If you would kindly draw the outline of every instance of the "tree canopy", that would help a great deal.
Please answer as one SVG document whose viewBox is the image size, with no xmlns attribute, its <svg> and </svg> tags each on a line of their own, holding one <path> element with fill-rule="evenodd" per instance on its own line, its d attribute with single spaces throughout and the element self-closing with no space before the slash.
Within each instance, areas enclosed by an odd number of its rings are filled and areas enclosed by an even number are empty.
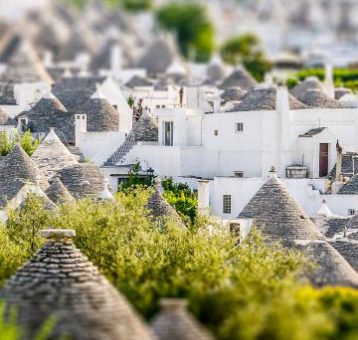
<svg viewBox="0 0 358 340">
<path fill-rule="evenodd" d="M 198 61 L 208 61 L 214 49 L 214 28 L 207 15 L 206 8 L 199 4 L 194 2 L 185 1 L 177 2 L 173 1 L 159 8 L 156 13 L 157 21 L 161 27 L 172 32 L 176 35 L 180 49 L 184 56 L 189 57 L 195 55 L 195 59 Z"/>
<path fill-rule="evenodd" d="M 272 69 L 272 65 L 265 55 L 261 46 L 259 39 L 255 35 L 251 34 L 245 34 L 229 38 L 221 47 L 221 55 L 224 61 L 230 64 L 235 65 L 239 63 L 242 63 L 255 79 L 260 82 L 264 80 L 265 74 Z"/>
</svg>

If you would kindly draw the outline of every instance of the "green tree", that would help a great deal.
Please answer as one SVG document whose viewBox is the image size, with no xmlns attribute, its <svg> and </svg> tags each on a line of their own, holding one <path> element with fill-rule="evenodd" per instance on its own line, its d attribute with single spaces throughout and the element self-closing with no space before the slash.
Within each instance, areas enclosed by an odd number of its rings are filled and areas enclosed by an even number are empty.
<svg viewBox="0 0 358 340">
<path fill-rule="evenodd" d="M 180 49 L 184 56 L 189 57 L 194 50 L 197 61 L 208 61 L 214 49 L 214 29 L 207 15 L 205 7 L 197 3 L 188 1 L 175 2 L 171 1 L 170 3 L 163 6 L 158 9 L 156 14 L 157 20 L 160 26 L 176 34 Z"/>
<path fill-rule="evenodd" d="M 255 35 L 251 34 L 245 34 L 230 38 L 223 44 L 220 50 L 223 60 L 228 63 L 234 65 L 241 62 L 254 78 L 259 81 L 263 81 L 265 74 L 272 69 L 272 64 L 266 57 L 263 51 L 259 39 Z"/>
<path fill-rule="evenodd" d="M 15 209 L 10 207 L 7 212 L 8 216 L 7 225 L 7 229 L 10 240 L 21 246 L 21 247 L 27 258 L 34 255 L 38 248 L 42 244 L 42 240 L 39 235 L 39 231 L 47 226 L 50 218 L 50 213 L 46 208 L 46 204 L 43 198 L 33 194 L 29 194 L 22 204 L 20 210 L 19 208 Z"/>
</svg>

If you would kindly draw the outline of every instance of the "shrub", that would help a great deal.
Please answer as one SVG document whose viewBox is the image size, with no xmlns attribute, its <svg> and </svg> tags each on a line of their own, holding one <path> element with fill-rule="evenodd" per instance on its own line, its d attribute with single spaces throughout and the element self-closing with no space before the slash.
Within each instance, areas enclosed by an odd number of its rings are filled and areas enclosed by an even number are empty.
<svg viewBox="0 0 358 340">
<path fill-rule="evenodd" d="M 6 132 L 0 132 L 0 155 L 5 156 L 10 153 L 15 144 L 19 143 L 26 153 L 30 156 L 35 152 L 39 145 L 39 140 L 32 137 L 31 133 L 28 129 L 21 137 L 17 131 L 15 130 L 10 134 Z"/>
<path fill-rule="evenodd" d="M 216 227 L 210 233 L 205 230 L 210 221 L 197 219 L 198 229 L 187 231 L 177 227 L 172 220 L 166 229 L 159 229 L 149 217 L 145 205 L 152 190 L 139 187 L 131 187 L 125 192 L 117 194 L 114 201 L 96 202 L 87 199 L 79 200 L 76 204 L 60 206 L 56 213 L 49 215 L 38 205 L 35 212 L 44 229 L 50 226 L 73 229 L 77 232 L 76 245 L 129 300 L 142 315 L 149 319 L 157 312 L 159 300 L 163 297 L 180 297 L 188 299 L 190 310 L 220 339 L 292 339 L 296 340 L 333 339 L 353 339 L 357 337 L 358 292 L 347 288 L 328 288 L 317 290 L 297 279 L 308 264 L 301 253 L 286 249 L 279 244 L 269 244 L 254 230 L 242 244 L 237 245 L 236 237 Z M 23 211 L 14 210 L 7 224 L 0 229 L 0 281 L 8 277 L 16 270 L 17 266 L 31 256 L 31 231 L 34 211 L 25 207 Z M 27 205 L 35 210 L 35 202 Z M 168 181 L 168 186 L 180 187 Z M 41 242 L 34 242 L 36 248 L 40 246 Z M 184 184 L 182 192 L 188 189 Z"/>
<path fill-rule="evenodd" d="M 190 188 L 187 183 L 174 183 L 173 178 L 170 177 L 163 180 L 162 184 L 164 191 L 163 195 L 170 205 L 172 205 L 181 217 L 186 221 L 189 226 L 194 226 L 197 216 L 198 211 L 197 207 L 198 203 L 196 194 L 194 194 Z"/>
</svg>

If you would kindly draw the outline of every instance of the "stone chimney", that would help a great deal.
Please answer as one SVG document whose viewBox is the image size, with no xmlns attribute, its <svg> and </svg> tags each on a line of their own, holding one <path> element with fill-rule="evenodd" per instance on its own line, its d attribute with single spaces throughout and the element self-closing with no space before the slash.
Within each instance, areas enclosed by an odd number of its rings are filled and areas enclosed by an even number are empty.
<svg viewBox="0 0 358 340">
<path fill-rule="evenodd" d="M 333 69 L 332 64 L 328 63 L 326 63 L 325 66 L 325 79 L 324 83 L 325 91 L 326 95 L 333 99 L 335 98 L 335 89 L 333 77 Z"/>
<path fill-rule="evenodd" d="M 82 133 L 86 133 L 87 131 L 87 115 L 85 114 L 76 114 L 75 117 L 75 146 L 78 147 L 80 146 L 80 137 Z"/>
<path fill-rule="evenodd" d="M 122 65 L 122 53 L 121 48 L 117 45 L 113 45 L 110 52 L 110 62 L 111 70 L 113 71 L 117 71 L 121 69 Z"/>
<path fill-rule="evenodd" d="M 40 230 L 39 233 L 41 237 L 46 239 L 48 243 L 49 242 L 58 241 L 70 240 L 76 236 L 76 232 L 75 230 L 61 229 L 46 229 L 44 230 Z"/>
<path fill-rule="evenodd" d="M 203 180 L 203 179 L 198 181 L 198 209 L 201 214 L 205 215 L 209 215 L 210 199 L 210 187 L 209 189 L 210 182 L 207 180 Z"/>
<path fill-rule="evenodd" d="M 107 177 L 105 177 L 103 183 L 104 184 L 104 188 L 100 194 L 99 198 L 102 200 L 113 200 L 114 198 L 112 194 L 109 190 L 109 181 Z"/>
</svg>

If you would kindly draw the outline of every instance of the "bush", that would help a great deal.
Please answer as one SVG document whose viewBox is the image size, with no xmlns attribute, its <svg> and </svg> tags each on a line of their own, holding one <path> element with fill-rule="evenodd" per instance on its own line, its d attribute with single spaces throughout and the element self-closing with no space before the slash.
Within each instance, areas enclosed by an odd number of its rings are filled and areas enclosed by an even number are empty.
<svg viewBox="0 0 358 340">
<path fill-rule="evenodd" d="M 21 137 L 16 129 L 11 135 L 5 132 L 0 132 L 0 155 L 5 156 L 10 153 L 15 144 L 19 143 L 26 153 L 30 156 L 35 152 L 39 145 L 40 141 L 37 139 L 33 138 L 30 131 L 25 132 Z"/>
<path fill-rule="evenodd" d="M 129 300 L 142 315 L 149 319 L 157 312 L 159 300 L 163 297 L 180 297 L 188 299 L 190 310 L 220 339 L 292 339 L 296 340 L 333 339 L 352 339 L 357 338 L 358 292 L 345 288 L 328 288 L 317 290 L 297 279 L 308 264 L 301 253 L 285 249 L 279 244 L 267 244 L 259 234 L 253 231 L 245 242 L 238 246 L 236 237 L 215 227 L 211 233 L 205 231 L 208 221 L 198 220 L 198 229 L 187 231 L 177 227 L 172 220 L 167 229 L 159 229 L 149 217 L 145 205 L 152 190 L 138 187 L 131 187 L 127 191 L 117 194 L 114 201 L 96 202 L 85 199 L 71 205 L 62 205 L 53 215 L 47 215 L 40 206 L 36 208 L 39 221 L 45 216 L 41 223 L 44 228 L 51 226 L 73 229 L 77 232 L 76 245 Z M 12 212 L 11 219 L 0 231 L 0 281 L 14 273 L 18 265 L 31 256 L 31 229 L 34 211 L 26 208 Z M 168 187 L 181 188 L 183 193 L 187 190 L 187 186 L 167 181 Z M 36 241 L 35 248 L 39 247 L 41 243 Z M 33 202 L 27 205 L 35 207 Z"/>
<path fill-rule="evenodd" d="M 197 208 L 198 204 L 197 197 L 186 183 L 174 183 L 171 177 L 163 180 L 162 184 L 164 191 L 163 195 L 170 205 L 172 205 L 178 213 L 184 220 L 189 226 L 193 227 L 196 221 L 198 212 Z"/>
</svg>

